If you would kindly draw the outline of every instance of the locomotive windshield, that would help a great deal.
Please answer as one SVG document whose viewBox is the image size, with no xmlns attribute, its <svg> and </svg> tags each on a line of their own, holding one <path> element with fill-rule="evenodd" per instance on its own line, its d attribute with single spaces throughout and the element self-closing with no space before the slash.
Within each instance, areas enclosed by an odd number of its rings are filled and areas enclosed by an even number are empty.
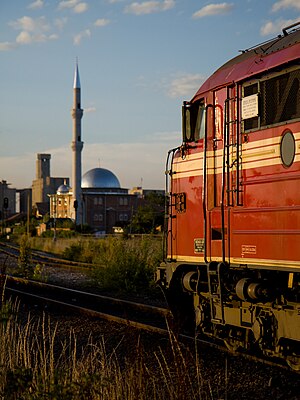
<svg viewBox="0 0 300 400">
<path fill-rule="evenodd" d="M 196 141 L 204 138 L 205 132 L 205 107 L 204 103 L 200 101 L 201 102 L 192 103 L 184 102 L 182 110 L 182 117 L 183 141 L 185 142 Z"/>
</svg>

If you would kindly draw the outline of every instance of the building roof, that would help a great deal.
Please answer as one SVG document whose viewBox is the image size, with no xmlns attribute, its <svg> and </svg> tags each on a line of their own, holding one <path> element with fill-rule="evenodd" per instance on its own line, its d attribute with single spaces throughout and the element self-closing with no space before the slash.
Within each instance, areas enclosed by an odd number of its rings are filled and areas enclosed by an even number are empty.
<svg viewBox="0 0 300 400">
<path fill-rule="evenodd" d="M 108 170 L 104 168 L 95 168 L 88 171 L 83 175 L 82 180 L 82 188 L 108 188 L 113 189 L 111 188 L 119 189 L 120 187 L 120 183 L 118 179 L 115 174 Z"/>
<path fill-rule="evenodd" d="M 65 183 L 61 185 L 60 185 L 57 190 L 57 194 L 68 194 L 70 191 L 70 187 Z"/>
</svg>

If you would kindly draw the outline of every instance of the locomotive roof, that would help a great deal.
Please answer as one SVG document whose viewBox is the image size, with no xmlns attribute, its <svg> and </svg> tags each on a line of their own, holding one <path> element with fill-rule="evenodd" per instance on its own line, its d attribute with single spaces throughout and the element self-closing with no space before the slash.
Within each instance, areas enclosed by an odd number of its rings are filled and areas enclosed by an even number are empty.
<svg viewBox="0 0 300 400">
<path fill-rule="evenodd" d="M 246 50 L 242 51 L 242 53 L 227 62 L 211 75 L 203 84 L 197 92 L 192 100 L 195 101 L 202 97 L 205 92 L 230 84 L 243 80 L 261 72 L 266 71 L 293 60 L 299 59 L 300 55 L 300 29 L 296 29 L 288 34 L 284 28 L 283 30 L 283 34 L 273 39 Z"/>
</svg>

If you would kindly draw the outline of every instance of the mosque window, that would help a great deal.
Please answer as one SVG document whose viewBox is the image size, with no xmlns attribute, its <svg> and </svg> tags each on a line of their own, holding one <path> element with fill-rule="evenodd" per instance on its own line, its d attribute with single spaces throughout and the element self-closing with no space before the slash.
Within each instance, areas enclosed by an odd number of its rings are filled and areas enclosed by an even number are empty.
<svg viewBox="0 0 300 400">
<path fill-rule="evenodd" d="M 128 214 L 122 214 L 124 213 L 120 214 L 119 215 L 119 221 L 128 221 Z"/>
<path fill-rule="evenodd" d="M 121 205 L 127 206 L 128 204 L 128 198 L 126 198 L 120 197 L 119 202 L 120 206 Z"/>
<path fill-rule="evenodd" d="M 103 204 L 103 200 L 102 197 L 95 197 L 94 200 L 94 205 L 97 206 L 98 205 L 102 205 Z"/>
<path fill-rule="evenodd" d="M 94 218 L 93 216 L 94 222 L 102 222 L 103 220 L 103 214 L 94 214 Z"/>
</svg>

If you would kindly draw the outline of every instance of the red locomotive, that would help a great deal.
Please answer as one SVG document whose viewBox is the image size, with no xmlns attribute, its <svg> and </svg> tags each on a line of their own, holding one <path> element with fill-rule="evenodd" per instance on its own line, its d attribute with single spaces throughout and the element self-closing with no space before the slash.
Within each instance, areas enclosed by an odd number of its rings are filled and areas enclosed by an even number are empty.
<svg viewBox="0 0 300 400">
<path fill-rule="evenodd" d="M 300 369 L 300 29 L 300 22 L 283 29 L 283 33 L 274 39 L 244 51 L 217 70 L 200 88 L 190 102 L 183 102 L 182 114 L 183 126 L 183 145 L 169 151 L 166 172 L 167 191 L 169 200 L 166 208 L 165 259 L 157 271 L 157 280 L 165 290 L 168 301 L 175 318 L 182 327 L 196 327 L 197 332 L 224 340 L 226 345 L 234 351 L 240 349 L 260 352 L 267 356 L 283 358 L 295 371 Z"/>
</svg>

